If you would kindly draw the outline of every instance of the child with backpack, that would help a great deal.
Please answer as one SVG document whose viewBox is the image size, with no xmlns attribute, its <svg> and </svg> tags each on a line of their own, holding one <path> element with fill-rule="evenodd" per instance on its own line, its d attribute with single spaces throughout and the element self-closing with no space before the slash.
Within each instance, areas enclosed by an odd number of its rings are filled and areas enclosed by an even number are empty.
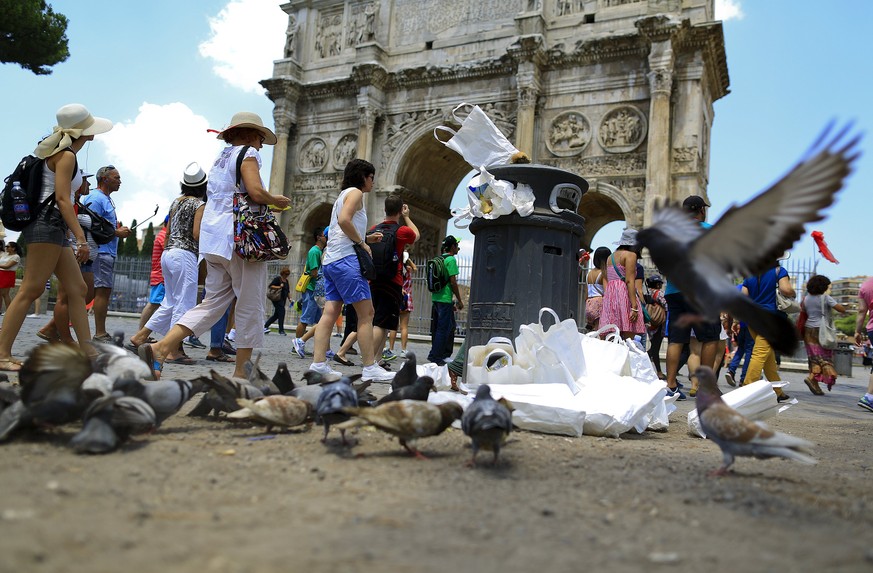
<svg viewBox="0 0 873 573">
<path fill-rule="evenodd" d="M 113 125 L 110 120 L 93 116 L 82 104 L 69 104 L 60 108 L 56 115 L 57 123 L 52 133 L 40 142 L 31 157 L 25 157 L 7 181 L 0 204 L 3 223 L 14 230 L 22 230 L 21 235 L 28 245 L 28 259 L 21 287 L 5 315 L 0 336 L 0 371 L 19 371 L 22 363 L 12 356 L 12 347 L 30 306 L 42 293 L 45 283 L 54 273 L 64 286 L 68 298 L 70 318 L 79 343 L 86 352 L 93 353 L 90 343 L 91 335 L 85 308 L 86 286 L 78 264 L 88 260 L 90 251 L 73 206 L 73 194 L 81 186 L 82 178 L 75 155 L 96 135 L 109 131 Z M 16 180 L 24 190 L 29 204 L 25 210 L 18 204 L 12 211 L 11 188 Z M 72 234 L 77 250 L 72 250 L 68 235 Z"/>
</svg>

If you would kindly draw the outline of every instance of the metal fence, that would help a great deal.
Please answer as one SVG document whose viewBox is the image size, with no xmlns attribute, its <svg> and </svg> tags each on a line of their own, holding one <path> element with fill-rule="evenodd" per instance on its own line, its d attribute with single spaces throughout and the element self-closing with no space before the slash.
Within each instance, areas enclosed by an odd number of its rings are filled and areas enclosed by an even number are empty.
<svg viewBox="0 0 873 573">
<path fill-rule="evenodd" d="M 118 257 L 115 264 L 115 284 L 112 294 L 109 308 L 113 311 L 139 313 L 148 301 L 149 279 L 151 267 L 150 259 Z M 426 286 L 425 271 L 425 261 L 416 261 L 417 268 L 412 277 L 413 308 L 409 323 L 409 334 L 430 335 L 431 307 L 431 295 Z M 262 290 L 266 293 L 267 285 L 286 265 L 292 273 L 289 279 L 292 290 L 304 268 L 305 260 L 268 263 L 267 280 Z M 459 283 L 462 291 L 468 288 L 473 263 L 469 258 L 459 257 Z M 466 330 L 467 312 L 466 308 L 456 313 L 458 328 L 457 334 L 463 336 Z M 297 324 L 299 314 L 292 304 L 286 313 L 286 324 Z M 267 316 L 272 315 L 272 304 L 266 304 Z"/>
</svg>

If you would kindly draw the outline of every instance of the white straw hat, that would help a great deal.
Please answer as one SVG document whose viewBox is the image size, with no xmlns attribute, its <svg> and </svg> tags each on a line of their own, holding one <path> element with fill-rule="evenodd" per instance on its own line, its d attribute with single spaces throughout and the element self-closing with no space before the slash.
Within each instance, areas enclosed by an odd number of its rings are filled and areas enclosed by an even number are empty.
<svg viewBox="0 0 873 573">
<path fill-rule="evenodd" d="M 81 104 L 69 104 L 60 108 L 56 114 L 57 124 L 54 128 L 52 133 L 40 142 L 34 152 L 37 157 L 44 159 L 72 145 L 73 140 L 83 136 L 91 136 L 107 132 L 113 127 L 112 121 L 104 118 L 95 117 Z"/>
<path fill-rule="evenodd" d="M 206 174 L 197 162 L 192 162 L 185 168 L 181 182 L 182 184 L 190 187 L 194 187 L 202 184 L 206 182 L 208 178 Z"/>
<path fill-rule="evenodd" d="M 277 137 L 271 130 L 265 127 L 259 115 L 252 112 L 238 112 L 232 118 L 229 125 L 222 131 L 218 133 L 217 138 L 224 140 L 224 133 L 233 128 L 250 128 L 255 129 L 262 133 L 265 138 L 264 144 L 273 145 L 277 144 Z"/>
</svg>

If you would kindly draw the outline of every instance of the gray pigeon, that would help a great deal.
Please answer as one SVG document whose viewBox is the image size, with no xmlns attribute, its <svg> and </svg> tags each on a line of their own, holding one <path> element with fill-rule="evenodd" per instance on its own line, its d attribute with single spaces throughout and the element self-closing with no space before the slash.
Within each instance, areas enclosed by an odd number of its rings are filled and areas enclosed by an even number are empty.
<svg viewBox="0 0 873 573">
<path fill-rule="evenodd" d="M 771 430 L 761 423 L 751 421 L 726 404 L 722 399 L 713 370 L 705 365 L 694 370 L 700 384 L 696 400 L 696 406 L 701 426 L 707 438 L 713 441 L 721 448 L 724 458 L 723 466 L 709 474 L 712 475 L 724 475 L 733 463 L 736 456 L 753 457 L 760 459 L 776 457 L 790 458 L 809 465 L 818 462 L 807 454 L 812 444 L 806 440 Z"/>
<path fill-rule="evenodd" d="M 471 437 L 473 454 L 470 465 L 475 466 L 477 453 L 481 449 L 493 451 L 493 464 L 496 464 L 501 446 L 506 440 L 512 429 L 511 412 L 507 407 L 492 398 L 490 388 L 486 383 L 478 387 L 474 401 L 465 411 L 461 419 L 462 429 L 465 434 Z"/>
<path fill-rule="evenodd" d="M 76 346 L 61 344 L 44 344 L 34 348 L 18 373 L 21 386 L 21 400 L 6 408 L 0 416 L 0 441 L 7 439 L 16 429 L 31 427 L 56 426 L 80 419 L 86 408 L 96 395 L 83 392 L 81 386 L 85 379 L 92 373 L 90 359 Z"/>
<path fill-rule="evenodd" d="M 345 408 L 358 407 L 358 396 L 352 384 L 352 380 L 346 376 L 338 381 L 325 385 L 318 399 L 316 406 L 316 421 L 324 424 L 324 435 L 321 442 L 326 442 L 329 431 L 331 425 L 347 421 L 350 417 L 344 412 Z M 345 430 L 341 428 L 342 445 L 347 445 Z"/>
<path fill-rule="evenodd" d="M 407 353 L 405 362 L 401 367 L 392 380 L 391 385 L 392 392 L 393 391 L 403 387 L 411 385 L 418 379 L 417 370 L 417 359 L 415 354 L 411 351 Z"/>
<path fill-rule="evenodd" d="M 162 379 L 157 381 L 148 381 L 144 383 L 139 381 L 121 380 L 115 383 L 114 390 L 119 391 L 126 395 L 136 397 L 145 401 L 154 411 L 156 419 L 156 427 L 169 417 L 178 412 L 187 401 L 195 394 L 201 391 L 204 385 L 202 379 L 188 380 L 166 380 Z"/>
<path fill-rule="evenodd" d="M 823 219 L 822 210 L 832 204 L 860 153 L 857 148 L 861 136 L 849 137 L 850 125 L 833 137 L 830 126 L 796 166 L 779 181 L 742 206 L 732 206 L 710 229 L 704 229 L 677 207 L 665 207 L 656 209 L 652 224 L 638 233 L 637 244 L 648 249 L 654 263 L 681 292 L 705 320 L 718 321 L 720 311 L 725 311 L 765 337 L 777 351 L 790 354 L 798 344 L 794 325 L 784 316 L 764 311 L 736 289 L 732 276 L 749 277 L 772 268 L 779 256 L 792 247 L 804 233 L 805 224 Z"/>
<path fill-rule="evenodd" d="M 94 360 L 95 370 L 103 373 L 115 382 L 122 379 L 131 380 L 153 379 L 152 370 L 138 355 L 113 344 L 95 342 L 91 343 L 99 353 Z"/>
<path fill-rule="evenodd" d="M 83 429 L 72 438 L 71 445 L 76 452 L 81 453 L 99 454 L 111 452 L 132 435 L 150 432 L 156 427 L 156 420 L 154 411 L 145 401 L 135 397 L 115 394 L 95 400 L 85 413 Z"/>
<path fill-rule="evenodd" d="M 199 379 L 214 392 L 213 397 L 210 402 L 216 411 L 231 412 L 241 409 L 236 400 L 241 398 L 251 400 L 263 397 L 264 393 L 259 389 L 239 379 L 233 379 L 225 377 L 213 370 L 210 371 L 211 378 L 200 377 Z"/>
<path fill-rule="evenodd" d="M 247 361 L 244 366 L 247 375 L 247 379 L 249 384 L 260 389 L 266 395 L 271 395 L 280 394 L 281 390 L 274 384 L 273 380 L 269 378 L 260 370 L 259 365 L 262 356 L 260 352 L 256 352 L 254 361 Z"/>
<path fill-rule="evenodd" d="M 434 380 L 429 376 L 423 376 L 418 378 L 410 385 L 399 388 L 391 392 L 377 401 L 375 407 L 391 401 L 410 400 L 427 401 L 430 392 L 434 385 Z"/>
</svg>

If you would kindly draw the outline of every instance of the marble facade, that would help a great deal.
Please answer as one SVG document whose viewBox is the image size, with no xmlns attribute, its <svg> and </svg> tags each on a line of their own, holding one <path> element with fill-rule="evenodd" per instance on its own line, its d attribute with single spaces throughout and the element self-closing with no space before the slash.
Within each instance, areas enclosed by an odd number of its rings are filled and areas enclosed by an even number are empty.
<svg viewBox="0 0 873 573">
<path fill-rule="evenodd" d="M 434 127 L 453 124 L 452 111 L 460 102 L 478 103 L 511 140 L 536 163 L 557 166 L 585 177 L 592 186 L 579 206 L 590 238 L 606 223 L 622 219 L 635 228 L 648 223 L 655 200 L 679 200 L 691 194 L 707 196 L 710 132 L 713 121 L 713 102 L 728 93 L 729 80 L 721 23 L 713 20 L 713 0 L 293 0 L 281 6 L 288 18 L 284 59 L 275 61 L 273 77 L 261 82 L 274 104 L 274 122 L 279 141 L 275 148 L 269 188 L 293 199 L 293 208 L 282 216 L 297 257 L 309 248 L 311 228 L 325 224 L 340 187 L 343 165 L 355 155 L 371 161 L 377 168 L 375 191 L 366 199 L 369 221 L 381 222 L 384 195 L 399 190 L 410 205 L 423 237 L 413 253 L 430 256 L 446 232 L 450 201 L 457 185 L 471 168 L 458 155 L 434 140 Z"/>
</svg>

